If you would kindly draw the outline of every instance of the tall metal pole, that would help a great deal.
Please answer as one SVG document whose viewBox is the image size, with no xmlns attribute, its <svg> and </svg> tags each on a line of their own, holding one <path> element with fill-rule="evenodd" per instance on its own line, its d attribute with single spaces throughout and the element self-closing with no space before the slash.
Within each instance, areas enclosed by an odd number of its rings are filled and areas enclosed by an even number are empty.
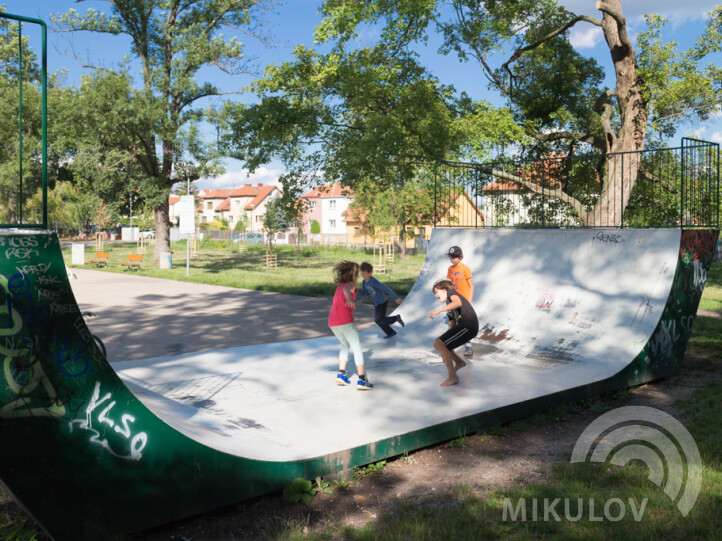
<svg viewBox="0 0 722 541">
<path fill-rule="evenodd" d="M 187 234 L 187 246 L 186 269 L 186 276 L 189 277 L 190 265 L 190 249 L 191 235 Z M 189 196 L 191 195 L 190 190 L 190 176 L 186 169 L 187 189 L 187 195 Z"/>
</svg>

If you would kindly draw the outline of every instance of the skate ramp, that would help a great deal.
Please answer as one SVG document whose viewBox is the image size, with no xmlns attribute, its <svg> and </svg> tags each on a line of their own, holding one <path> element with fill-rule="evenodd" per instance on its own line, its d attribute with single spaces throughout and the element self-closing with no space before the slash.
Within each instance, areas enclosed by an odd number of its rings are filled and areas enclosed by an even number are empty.
<svg viewBox="0 0 722 541">
<path fill-rule="evenodd" d="M 56 236 L 46 233 L 1 235 L 5 259 L 0 265 L 5 301 L 0 309 L 0 346 L 4 357 L 0 405 L 0 479 L 20 503 L 57 539 L 90 539 L 147 528 L 287 486 L 295 478 L 328 475 L 562 404 L 669 375 L 679 370 L 718 234 L 714 231 L 618 230 L 448 230 L 434 230 L 427 258 L 415 285 L 398 310 L 407 324 L 393 340 L 382 340 L 376 327 L 362 333 L 367 370 L 377 389 L 367 393 L 334 384 L 339 344 L 333 336 L 108 364 L 93 345 L 69 287 Z M 460 385 L 440 388 L 446 372 L 430 344 L 447 326 L 444 318 L 429 319 L 426 314 L 438 305 L 430 286 L 446 275 L 448 246 L 461 245 L 475 280 L 474 305 L 481 323 L 471 364 L 459 372 Z"/>
</svg>

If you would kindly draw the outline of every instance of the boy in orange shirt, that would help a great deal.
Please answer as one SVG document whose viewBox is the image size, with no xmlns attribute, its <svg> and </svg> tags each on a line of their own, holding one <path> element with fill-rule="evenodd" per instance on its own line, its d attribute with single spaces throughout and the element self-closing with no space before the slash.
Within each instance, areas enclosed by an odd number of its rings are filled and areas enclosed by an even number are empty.
<svg viewBox="0 0 722 541">
<path fill-rule="evenodd" d="M 474 291 L 471 269 L 461 262 L 463 255 L 462 249 L 458 246 L 452 246 L 448 252 L 451 264 L 448 269 L 447 274 L 447 279 L 451 281 L 456 291 L 463 296 L 471 305 Z M 470 357 L 474 353 L 470 342 L 466 342 L 464 349 L 464 356 Z"/>
</svg>

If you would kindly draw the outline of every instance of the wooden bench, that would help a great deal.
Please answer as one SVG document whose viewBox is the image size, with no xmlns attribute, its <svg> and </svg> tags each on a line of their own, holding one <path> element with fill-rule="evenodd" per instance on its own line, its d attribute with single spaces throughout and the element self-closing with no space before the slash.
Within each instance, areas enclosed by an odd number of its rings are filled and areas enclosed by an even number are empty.
<svg viewBox="0 0 722 541">
<path fill-rule="evenodd" d="M 126 256 L 127 261 L 119 263 L 121 266 L 125 266 L 129 268 L 137 268 L 138 272 L 140 272 L 143 255 L 139 254 L 130 254 Z"/>
<path fill-rule="evenodd" d="M 95 263 L 98 268 L 102 263 L 106 268 L 108 264 L 109 253 L 97 251 L 96 250 L 94 259 L 89 260 L 90 263 Z"/>
</svg>

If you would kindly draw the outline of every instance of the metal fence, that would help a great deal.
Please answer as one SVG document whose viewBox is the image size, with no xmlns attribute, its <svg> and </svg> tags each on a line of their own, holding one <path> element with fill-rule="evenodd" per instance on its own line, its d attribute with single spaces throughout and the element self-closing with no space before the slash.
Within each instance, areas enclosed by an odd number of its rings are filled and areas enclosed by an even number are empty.
<svg viewBox="0 0 722 541">
<path fill-rule="evenodd" d="M 720 187 L 719 166 L 719 144 L 684 138 L 681 147 L 602 155 L 565 156 L 555 155 L 536 161 L 508 161 L 479 164 L 443 161 L 435 164 L 435 199 L 434 222 L 437 227 L 611 227 L 678 228 L 719 228 Z"/>
<path fill-rule="evenodd" d="M 16 120 L 17 132 L 5 134 L 5 150 L 0 153 L 0 177 L 0 227 L 27 228 L 47 227 L 47 28 L 42 20 L 0 12 L 1 31 L 8 34 L 7 44 L 12 45 L 17 44 L 17 51 L 8 53 L 16 56 L 5 60 L 7 76 L 0 80 L 4 96 L 11 96 L 2 109 Z M 38 80 L 33 82 L 27 72 L 28 60 L 23 57 L 31 51 L 24 46 L 39 39 L 41 52 Z M 31 84 L 39 86 L 40 104 L 28 96 Z M 15 109 L 11 103 L 13 92 L 18 96 Z M 30 32 L 25 28 L 25 23 L 31 24 Z M 39 196 L 36 202 L 32 201 L 33 196 Z M 14 60 L 16 66 L 10 67 Z"/>
</svg>

